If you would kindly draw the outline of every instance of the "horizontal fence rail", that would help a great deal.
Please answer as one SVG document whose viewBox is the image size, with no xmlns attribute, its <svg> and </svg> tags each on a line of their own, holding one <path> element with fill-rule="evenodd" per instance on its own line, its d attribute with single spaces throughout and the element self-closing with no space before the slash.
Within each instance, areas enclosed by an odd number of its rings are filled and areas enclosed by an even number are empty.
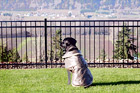
<svg viewBox="0 0 140 93">
<path fill-rule="evenodd" d="M 64 67 L 64 63 L 62 58 L 63 54 L 63 52 L 60 46 L 61 43 L 64 38 L 68 37 L 72 37 L 76 39 L 77 41 L 77 46 L 90 67 L 110 67 L 119 68 L 117 67 L 126 68 L 139 68 L 140 66 L 140 38 L 139 40 L 140 34 L 140 20 L 50 20 L 44 19 L 46 20 L 34 21 L 0 21 L 0 69 L 5 68 L 9 69 L 14 68 L 45 68 Z"/>
</svg>

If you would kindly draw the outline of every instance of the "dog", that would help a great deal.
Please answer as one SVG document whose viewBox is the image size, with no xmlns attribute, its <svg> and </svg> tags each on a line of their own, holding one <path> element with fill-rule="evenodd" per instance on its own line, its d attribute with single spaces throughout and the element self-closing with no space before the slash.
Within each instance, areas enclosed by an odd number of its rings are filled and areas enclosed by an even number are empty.
<svg viewBox="0 0 140 93">
<path fill-rule="evenodd" d="M 63 56 L 62 58 L 64 59 L 65 65 L 66 70 L 67 68 L 68 74 L 68 84 L 72 83 L 73 84 L 71 85 L 75 87 L 77 86 L 81 86 L 88 87 L 92 84 L 93 80 L 93 77 L 89 69 L 88 68 L 87 62 L 86 62 L 81 53 L 76 46 L 76 42 L 77 42 L 74 38 L 70 37 L 68 37 L 64 39 L 61 45 L 63 49 L 63 51 L 65 51 Z M 72 82 L 71 81 L 70 75 L 72 72 Z"/>
</svg>

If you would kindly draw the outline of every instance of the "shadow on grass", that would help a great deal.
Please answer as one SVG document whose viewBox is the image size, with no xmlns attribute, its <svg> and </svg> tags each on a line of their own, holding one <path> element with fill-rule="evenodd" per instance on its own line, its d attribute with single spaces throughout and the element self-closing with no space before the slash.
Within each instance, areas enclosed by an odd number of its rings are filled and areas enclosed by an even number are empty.
<svg viewBox="0 0 140 93">
<path fill-rule="evenodd" d="M 112 82 L 108 82 L 96 83 L 91 83 L 93 84 L 88 87 L 84 87 L 87 88 L 94 86 L 104 86 L 111 85 L 115 85 L 128 84 L 140 84 L 140 80 L 138 81 L 124 81 Z"/>
<path fill-rule="evenodd" d="M 113 82 L 109 82 L 97 83 L 92 83 L 91 87 L 92 86 L 101 86 L 114 85 L 127 84 L 140 84 L 140 80 L 138 81 L 123 81 Z"/>
</svg>

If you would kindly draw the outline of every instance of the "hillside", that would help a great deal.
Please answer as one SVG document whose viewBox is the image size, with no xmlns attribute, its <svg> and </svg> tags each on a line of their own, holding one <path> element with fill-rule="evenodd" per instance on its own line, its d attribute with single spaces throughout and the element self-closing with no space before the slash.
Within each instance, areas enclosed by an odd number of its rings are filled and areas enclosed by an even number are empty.
<svg viewBox="0 0 140 93">
<path fill-rule="evenodd" d="M 113 9 L 136 9 L 140 8 L 140 0 L 0 0 L 0 11 L 30 11 L 42 9 L 70 9 L 74 10 L 75 9 L 89 11 L 94 11 L 100 9 L 106 10 Z"/>
</svg>

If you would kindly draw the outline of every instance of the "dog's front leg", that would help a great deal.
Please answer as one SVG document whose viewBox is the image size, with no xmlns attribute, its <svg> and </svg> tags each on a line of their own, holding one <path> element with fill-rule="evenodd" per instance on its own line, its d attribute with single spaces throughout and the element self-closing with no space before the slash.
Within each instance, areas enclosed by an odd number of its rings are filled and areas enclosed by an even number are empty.
<svg viewBox="0 0 140 93">
<path fill-rule="evenodd" d="M 68 69 L 67 71 L 68 75 L 68 85 L 71 84 L 71 73 Z"/>
</svg>

